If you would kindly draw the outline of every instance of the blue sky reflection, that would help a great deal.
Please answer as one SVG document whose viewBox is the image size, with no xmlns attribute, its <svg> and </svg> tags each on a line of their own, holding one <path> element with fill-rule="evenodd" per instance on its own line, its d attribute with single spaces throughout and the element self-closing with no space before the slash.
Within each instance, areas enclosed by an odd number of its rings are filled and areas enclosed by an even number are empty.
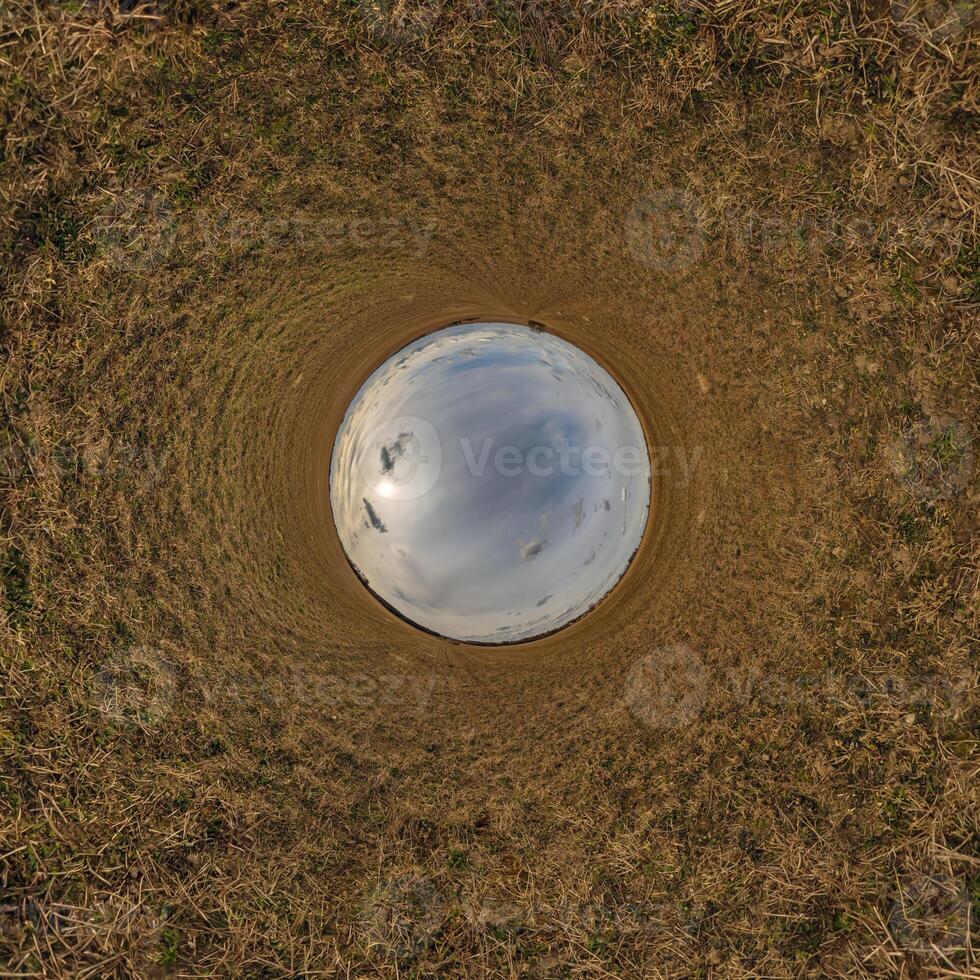
<svg viewBox="0 0 980 980">
<path fill-rule="evenodd" d="M 586 353 L 553 335 L 513 324 L 479 323 L 448 327 L 413 342 L 376 370 L 355 397 L 338 431 L 331 464 L 331 503 L 339 536 L 349 559 L 374 592 L 411 621 L 436 633 L 470 642 L 501 643 L 527 640 L 565 625 L 589 610 L 620 579 L 641 539 L 650 502 L 649 461 L 642 430 L 634 410 L 615 380 Z"/>
</svg>

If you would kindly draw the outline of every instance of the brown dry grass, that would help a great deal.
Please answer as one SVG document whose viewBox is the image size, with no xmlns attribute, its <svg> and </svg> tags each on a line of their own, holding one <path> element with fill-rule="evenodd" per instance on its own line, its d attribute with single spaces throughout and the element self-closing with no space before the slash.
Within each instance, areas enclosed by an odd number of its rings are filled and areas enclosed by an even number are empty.
<svg viewBox="0 0 980 980">
<path fill-rule="evenodd" d="M 4 972 L 17 975 L 967 976 L 974 972 L 978 884 L 976 785 L 977 520 L 978 28 L 968 4 L 757 2 L 215 4 L 180 0 L 160 7 L 10 3 L 0 9 L 3 130 L 2 645 L 0 701 L 0 944 Z M 675 465 L 662 474 L 655 530 L 614 598 L 570 630 L 517 652 L 471 651 L 416 634 L 375 607 L 339 561 L 322 485 L 333 426 L 362 375 L 414 330 L 473 312 L 536 318 L 558 327 L 614 366 L 669 460 L 699 460 L 693 482 Z M 663 690 L 649 659 L 676 664 L 683 690 Z"/>
</svg>

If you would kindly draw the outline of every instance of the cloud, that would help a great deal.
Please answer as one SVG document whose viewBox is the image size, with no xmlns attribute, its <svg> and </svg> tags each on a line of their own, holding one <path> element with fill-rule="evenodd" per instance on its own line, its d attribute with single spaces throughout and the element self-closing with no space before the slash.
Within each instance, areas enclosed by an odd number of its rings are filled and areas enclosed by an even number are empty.
<svg viewBox="0 0 980 980">
<path fill-rule="evenodd" d="M 543 549 L 546 543 L 545 539 L 538 537 L 522 545 L 521 551 L 523 560 L 527 561 L 538 555 Z"/>
<path fill-rule="evenodd" d="M 393 442 L 387 445 L 383 445 L 380 452 L 382 471 L 382 475 L 388 475 L 393 471 L 397 461 L 405 454 L 407 442 L 411 439 L 413 434 L 410 432 L 401 432 Z"/>
<path fill-rule="evenodd" d="M 380 533 L 387 533 L 387 528 L 367 498 L 361 498 L 368 518 L 364 521 L 364 527 L 372 526 Z"/>
</svg>

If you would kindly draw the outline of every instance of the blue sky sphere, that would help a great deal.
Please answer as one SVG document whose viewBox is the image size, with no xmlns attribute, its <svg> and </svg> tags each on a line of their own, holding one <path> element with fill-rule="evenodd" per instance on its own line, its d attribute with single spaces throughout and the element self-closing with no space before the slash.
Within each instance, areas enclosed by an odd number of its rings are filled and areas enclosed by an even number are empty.
<svg viewBox="0 0 980 980">
<path fill-rule="evenodd" d="M 474 643 L 514 643 L 554 631 L 580 617 L 607 594 L 624 573 L 642 538 L 650 503 L 650 465 L 644 434 L 634 409 L 616 381 L 591 356 L 555 335 L 527 326 L 487 322 L 453 326 L 428 334 L 399 351 L 374 371 L 355 396 L 338 430 L 330 466 L 330 499 L 336 527 L 347 557 L 369 589 L 408 620 L 439 635 Z"/>
</svg>

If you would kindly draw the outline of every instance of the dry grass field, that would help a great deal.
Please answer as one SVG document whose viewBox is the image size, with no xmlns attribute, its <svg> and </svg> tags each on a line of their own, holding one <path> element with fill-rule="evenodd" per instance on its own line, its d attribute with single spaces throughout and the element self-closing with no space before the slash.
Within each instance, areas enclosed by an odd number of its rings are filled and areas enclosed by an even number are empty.
<svg viewBox="0 0 980 980">
<path fill-rule="evenodd" d="M 977 793 L 978 431 L 980 21 L 974 4 L 942 0 L 177 0 L 147 4 L 8 0 L 0 5 L 0 331 L 0 976 L 680 977 L 976 977 L 980 900 Z M 651 521 L 638 557 L 609 599 L 566 631 L 515 648 L 471 648 L 417 632 L 376 604 L 345 564 L 330 516 L 326 473 L 334 433 L 352 394 L 380 360 L 423 331 L 470 315 L 541 321 L 608 364 L 636 404 L 657 463 Z"/>
</svg>

